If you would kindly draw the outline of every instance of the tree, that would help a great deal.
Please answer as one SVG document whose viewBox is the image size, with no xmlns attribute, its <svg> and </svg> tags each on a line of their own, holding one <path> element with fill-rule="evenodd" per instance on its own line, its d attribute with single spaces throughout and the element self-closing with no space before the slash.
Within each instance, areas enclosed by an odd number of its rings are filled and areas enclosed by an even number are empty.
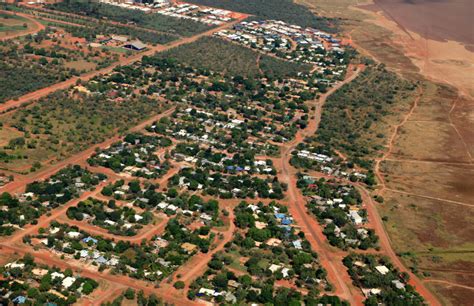
<svg viewBox="0 0 474 306">
<path fill-rule="evenodd" d="M 174 283 L 174 288 L 179 289 L 183 289 L 185 287 L 185 283 L 182 281 L 178 281 Z"/>
<path fill-rule="evenodd" d="M 86 295 L 90 294 L 94 289 L 93 285 L 89 282 L 86 282 L 83 286 L 82 293 L 84 293 Z"/>
<path fill-rule="evenodd" d="M 125 298 L 129 300 L 133 300 L 135 297 L 135 291 L 133 289 L 129 288 L 125 291 L 124 295 L 125 297 Z"/>
</svg>

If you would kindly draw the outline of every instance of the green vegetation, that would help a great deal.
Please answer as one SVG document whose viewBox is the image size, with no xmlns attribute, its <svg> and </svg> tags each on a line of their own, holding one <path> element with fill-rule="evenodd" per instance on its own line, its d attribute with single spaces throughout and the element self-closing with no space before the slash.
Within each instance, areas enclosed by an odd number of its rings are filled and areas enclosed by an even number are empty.
<svg viewBox="0 0 474 306">
<path fill-rule="evenodd" d="M 176 34 L 186 36 L 191 36 L 210 29 L 208 25 L 190 20 L 180 19 L 159 14 L 147 14 L 141 11 L 128 9 L 102 3 L 92 1 L 78 0 L 70 0 L 47 5 L 47 7 L 51 9 L 75 14 L 79 14 L 100 19 L 104 18 L 123 23 L 132 23 L 142 27 L 167 33 Z"/>
<path fill-rule="evenodd" d="M 125 136 L 124 141 L 115 143 L 106 150 L 97 151 L 87 160 L 90 166 L 94 166 L 98 165 L 109 168 L 117 172 L 126 172 L 134 176 L 149 178 L 156 178 L 166 173 L 170 168 L 169 163 L 165 162 L 161 163 L 158 157 L 153 153 L 160 148 L 170 146 L 172 143 L 171 139 L 165 137 L 151 136 L 136 133 Z"/>
<path fill-rule="evenodd" d="M 370 164 L 369 159 L 382 149 L 385 143 L 384 126 L 387 122 L 389 116 L 397 113 L 411 96 L 413 91 L 416 87 L 413 83 L 400 78 L 396 74 L 385 69 L 383 65 L 367 67 L 355 80 L 344 86 L 329 97 L 326 102 L 317 135 L 313 140 L 324 146 L 329 150 L 335 149 L 347 155 L 355 162 L 364 167 L 369 168 Z"/>
<path fill-rule="evenodd" d="M 83 191 L 91 189 L 95 186 L 102 180 L 107 177 L 102 174 L 94 174 L 76 165 L 67 167 L 59 171 L 47 180 L 39 182 L 34 182 L 26 186 L 26 193 L 16 197 L 6 192 L 0 195 L 0 205 L 1 209 L 0 218 L 0 236 L 12 234 L 16 228 L 21 228 L 28 224 L 36 224 L 38 218 L 42 215 L 74 198 L 77 198 Z"/>
<path fill-rule="evenodd" d="M 204 37 L 191 44 L 181 46 L 165 52 L 155 55 L 161 58 L 173 58 L 183 64 L 197 68 L 221 72 L 231 75 L 238 75 L 250 77 L 261 75 L 266 75 L 272 77 L 277 77 L 294 76 L 299 72 L 303 72 L 311 70 L 309 66 L 289 62 L 266 55 L 260 54 L 248 48 L 214 37 Z"/>
<path fill-rule="evenodd" d="M 13 116 L 3 116 L 3 120 L 17 129 L 25 133 L 26 140 L 23 144 L 5 151 L 9 154 L 21 152 L 31 157 L 35 157 L 41 151 L 57 157 L 64 157 L 88 148 L 93 144 L 102 142 L 116 134 L 117 132 L 122 133 L 148 117 L 161 112 L 161 103 L 156 100 L 142 96 L 129 95 L 125 103 L 121 97 L 111 98 L 104 94 L 91 95 L 75 93 L 72 91 L 58 91 L 38 101 L 35 105 L 19 109 Z"/>
<path fill-rule="evenodd" d="M 26 30 L 28 27 L 29 20 L 20 16 L 13 15 L 2 13 L 0 13 L 0 32 L 6 32 L 19 31 Z"/>
<path fill-rule="evenodd" d="M 373 229 L 368 229 L 363 226 L 367 221 L 367 211 L 362 206 L 362 199 L 358 190 L 350 185 L 339 184 L 323 179 L 316 181 L 313 178 L 299 174 L 298 177 L 297 186 L 302 189 L 304 194 L 311 197 L 307 205 L 308 210 L 314 214 L 323 228 L 323 232 L 326 236 L 330 244 L 345 250 L 352 248 L 358 248 L 364 250 L 377 247 L 378 241 L 378 237 Z"/>
<path fill-rule="evenodd" d="M 288 214 L 287 207 L 273 202 L 266 205 L 262 203 L 252 204 L 241 202 L 235 209 L 235 224 L 237 228 L 233 241 L 226 244 L 224 251 L 216 253 L 208 264 L 208 270 L 191 284 L 188 298 L 193 299 L 197 296 L 216 303 L 225 302 L 234 305 L 245 305 L 253 303 L 280 305 L 300 305 L 303 300 L 305 305 L 312 305 L 320 303 L 335 305 L 348 305 L 337 297 L 320 295 L 321 291 L 329 288 L 326 278 L 326 271 L 319 264 L 317 254 L 311 251 L 311 246 L 302 233 L 294 226 L 292 216 Z M 280 281 L 287 282 L 294 285 L 291 289 L 275 284 Z M 306 289 L 309 293 L 304 296 L 296 288 Z"/>
<path fill-rule="evenodd" d="M 334 32 L 335 30 L 334 25 L 336 20 L 314 15 L 309 9 L 301 5 L 295 4 L 293 0 L 255 0 L 251 1 L 245 0 L 191 0 L 187 2 L 208 6 L 222 8 L 233 11 L 245 13 L 252 15 L 259 19 L 271 19 L 280 20 L 291 24 L 295 24 L 304 27 L 311 27 L 330 32 Z"/>
<path fill-rule="evenodd" d="M 0 60 L 0 103 L 23 95 L 27 93 L 67 79 L 69 78 L 91 70 L 91 68 L 102 68 L 107 66 L 117 59 L 116 55 L 99 51 L 94 52 L 81 47 L 76 48 L 64 39 L 61 39 L 57 29 L 47 27 L 46 29 L 39 32 L 34 36 L 28 35 L 23 38 L 22 43 L 19 45 L 11 40 L 0 42 L 0 53 L 2 53 Z M 81 61 L 89 64 L 90 67 L 76 68 L 68 67 L 68 64 L 72 64 Z"/>
<path fill-rule="evenodd" d="M 144 291 L 139 291 L 136 295 L 134 290 L 129 288 L 123 292 L 120 296 L 116 298 L 111 302 L 102 303 L 101 306 L 119 306 L 130 303 L 131 300 L 135 300 L 136 305 L 145 306 L 145 305 L 156 306 L 161 305 L 165 305 L 160 298 L 153 294 L 149 296 L 145 296 Z M 135 299 L 136 296 L 136 301 Z"/>
<path fill-rule="evenodd" d="M 141 41 L 153 44 L 165 44 L 178 39 L 179 36 L 165 33 L 157 33 L 145 30 L 141 30 L 138 28 L 133 28 L 125 26 L 113 25 L 101 22 L 96 23 L 90 22 L 86 22 L 86 26 L 75 26 L 57 22 L 48 22 L 48 24 L 62 28 L 76 37 L 83 38 L 90 42 L 96 41 L 96 35 L 124 35 L 133 40 L 137 39 Z"/>
</svg>

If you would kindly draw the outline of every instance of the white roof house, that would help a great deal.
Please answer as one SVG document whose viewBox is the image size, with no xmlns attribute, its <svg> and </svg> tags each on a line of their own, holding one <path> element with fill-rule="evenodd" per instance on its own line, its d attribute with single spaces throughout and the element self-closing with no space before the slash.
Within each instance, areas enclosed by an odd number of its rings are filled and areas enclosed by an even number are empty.
<svg viewBox="0 0 474 306">
<path fill-rule="evenodd" d="M 376 266 L 375 268 L 380 274 L 384 275 L 388 273 L 389 272 L 391 271 L 385 266 L 383 265 L 379 265 L 381 266 Z"/>
<path fill-rule="evenodd" d="M 51 274 L 51 278 L 54 279 L 58 278 L 62 279 L 66 276 L 62 273 L 58 272 L 54 272 L 52 273 Z"/>
<path fill-rule="evenodd" d="M 80 237 L 81 233 L 76 231 L 72 231 L 67 233 L 68 237 L 72 238 L 76 238 Z"/>
<path fill-rule="evenodd" d="M 67 289 L 68 288 L 73 285 L 76 280 L 74 277 L 66 277 L 62 282 L 62 286 Z"/>
</svg>

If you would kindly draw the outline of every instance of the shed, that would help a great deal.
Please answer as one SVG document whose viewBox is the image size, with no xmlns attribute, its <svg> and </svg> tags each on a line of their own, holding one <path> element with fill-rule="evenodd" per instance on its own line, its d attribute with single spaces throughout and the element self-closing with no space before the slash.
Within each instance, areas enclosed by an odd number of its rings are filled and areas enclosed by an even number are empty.
<svg viewBox="0 0 474 306">
<path fill-rule="evenodd" d="M 144 50 L 146 47 L 146 45 L 139 41 L 136 41 L 128 43 L 123 46 L 124 48 L 133 50 L 138 51 Z"/>
</svg>

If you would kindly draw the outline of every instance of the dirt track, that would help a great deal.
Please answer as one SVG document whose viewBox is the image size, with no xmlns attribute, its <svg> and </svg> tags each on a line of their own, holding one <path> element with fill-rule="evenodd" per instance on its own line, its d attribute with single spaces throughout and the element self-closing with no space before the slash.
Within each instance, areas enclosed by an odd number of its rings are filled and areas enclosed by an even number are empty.
<svg viewBox="0 0 474 306">
<path fill-rule="evenodd" d="M 17 15 L 27 19 L 33 24 L 33 28 L 29 29 L 26 31 L 18 31 L 18 33 L 14 33 L 0 37 L 0 41 L 3 41 L 27 35 L 36 33 L 46 28 L 45 27 L 45 26 L 34 19 L 29 15 L 21 13 L 17 13 L 13 14 L 11 12 L 5 11 L 1 11 L 1 12 L 6 14 Z"/>
</svg>

